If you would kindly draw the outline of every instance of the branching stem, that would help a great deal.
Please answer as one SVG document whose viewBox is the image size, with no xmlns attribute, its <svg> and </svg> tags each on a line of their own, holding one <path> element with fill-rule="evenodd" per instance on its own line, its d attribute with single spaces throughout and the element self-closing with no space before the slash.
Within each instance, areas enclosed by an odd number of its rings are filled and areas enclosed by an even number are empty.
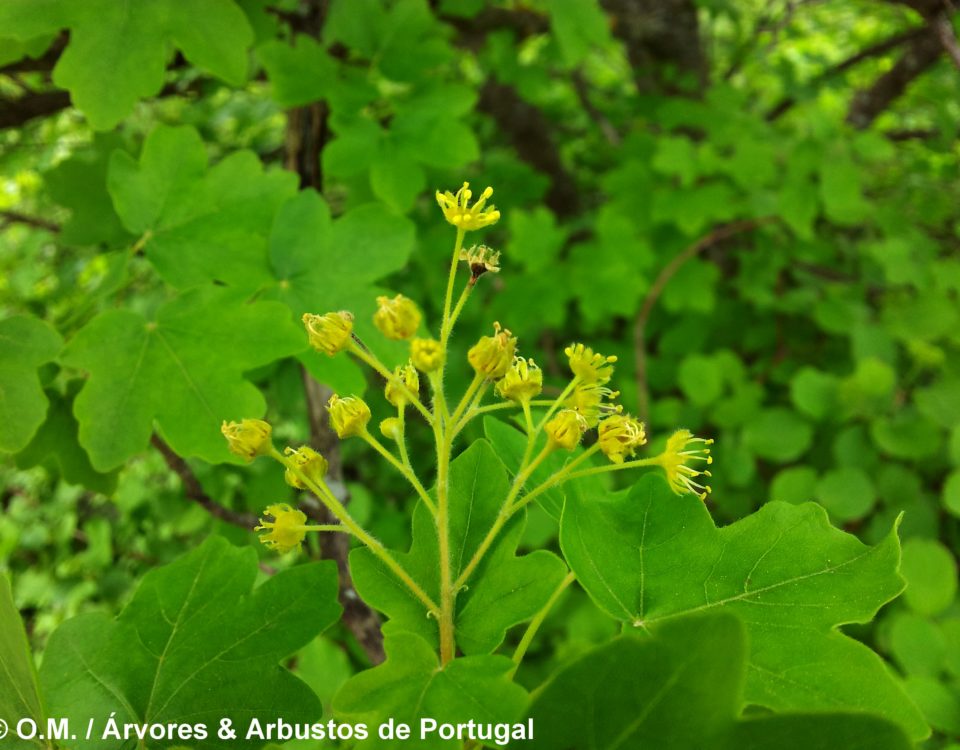
<svg viewBox="0 0 960 750">
<path fill-rule="evenodd" d="M 355 521 L 343 505 L 323 482 L 316 482 L 305 474 L 295 462 L 272 447 L 269 454 L 296 476 L 328 509 L 342 524 L 345 529 L 356 537 L 374 553 L 426 607 L 429 612 L 438 613 L 437 605 L 412 578 L 403 566 L 399 564 L 386 548 Z"/>
</svg>

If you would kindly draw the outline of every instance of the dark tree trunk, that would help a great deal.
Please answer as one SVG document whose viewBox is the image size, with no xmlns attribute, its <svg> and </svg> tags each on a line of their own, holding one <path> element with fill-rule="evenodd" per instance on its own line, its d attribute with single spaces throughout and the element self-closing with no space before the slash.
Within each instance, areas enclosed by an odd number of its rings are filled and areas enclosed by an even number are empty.
<svg viewBox="0 0 960 750">
<path fill-rule="evenodd" d="M 328 118 L 329 112 L 326 102 L 321 101 L 288 111 L 285 151 L 285 167 L 299 175 L 301 189 L 311 188 L 323 193 L 323 180 L 321 165 L 321 152 L 329 139 Z M 339 600 L 344 609 L 343 622 L 357 640 L 373 664 L 380 664 L 385 658 L 379 618 L 360 598 L 353 585 L 348 564 L 351 536 L 341 533 L 324 533 L 320 540 L 322 557 L 336 561 L 339 574 Z M 327 459 L 329 466 L 327 480 L 331 490 L 345 504 L 349 498 L 344 482 L 339 440 L 330 426 L 325 406 L 332 392 L 328 387 L 314 381 L 306 370 L 301 369 L 308 411 L 312 447 Z M 318 38 L 324 22 L 327 3 L 322 0 L 307 0 L 302 6 L 300 15 L 290 18 L 295 31 Z M 318 523 L 336 523 L 337 519 L 320 503 L 310 509 L 310 514 Z"/>
<path fill-rule="evenodd" d="M 692 0 L 602 0 L 602 5 L 611 17 L 614 34 L 624 42 L 637 86 L 641 93 L 696 96 L 702 93 L 708 82 L 708 67 L 700 39 L 696 2 Z"/>
</svg>

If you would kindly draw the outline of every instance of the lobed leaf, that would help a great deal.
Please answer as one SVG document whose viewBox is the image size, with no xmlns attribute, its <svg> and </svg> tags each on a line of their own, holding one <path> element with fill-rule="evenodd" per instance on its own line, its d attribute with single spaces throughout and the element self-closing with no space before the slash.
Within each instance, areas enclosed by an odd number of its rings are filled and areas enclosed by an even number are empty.
<svg viewBox="0 0 960 750">
<path fill-rule="evenodd" d="M 254 717 L 262 721 L 314 722 L 321 716 L 320 701 L 306 685 L 278 664 L 339 618 L 337 571 L 332 562 L 311 563 L 280 572 L 253 589 L 257 573 L 256 554 L 252 548 L 236 549 L 220 537 L 210 537 L 204 544 L 173 563 L 146 573 L 129 605 L 114 619 L 99 613 L 84 614 L 67 621 L 50 637 L 39 676 L 51 716 L 70 718 L 70 723 L 85 727 L 90 717 L 107 717 L 115 710 L 117 723 L 207 723 L 209 738 L 189 741 L 192 747 L 252 747 L 262 743 L 245 739 L 243 729 Z M 219 740 L 216 732 L 221 718 L 230 718 L 240 730 L 236 741 Z M 98 739 L 97 733 L 84 747 L 99 749 L 133 746 L 128 740 Z"/>
<path fill-rule="evenodd" d="M 284 307 L 274 302 L 245 303 L 244 295 L 228 288 L 194 289 L 161 306 L 152 321 L 131 310 L 110 310 L 100 313 L 71 340 L 66 349 L 63 362 L 89 372 L 89 378 L 74 402 L 74 412 L 80 425 L 79 438 L 95 469 L 107 472 L 145 448 L 156 423 L 165 440 L 182 456 L 198 455 L 210 461 L 220 462 L 232 459 L 218 430 L 222 421 L 262 415 L 266 407 L 260 392 L 242 376 L 245 371 L 304 350 L 306 341 Z"/>
<path fill-rule="evenodd" d="M 489 653 L 501 644 L 508 628 L 529 619 L 540 610 L 566 573 L 561 559 L 543 549 L 520 557 L 516 552 L 525 521 L 521 513 L 506 526 L 458 597 L 455 624 L 457 644 L 465 654 Z M 451 463 L 449 481 L 449 516 L 451 569 L 454 581 L 466 566 L 493 524 L 509 491 L 510 483 L 506 470 L 488 442 L 479 439 Z M 424 607 L 367 548 L 357 548 L 350 554 L 350 565 L 357 590 L 370 605 L 387 614 L 391 621 L 384 627 L 391 633 L 413 633 L 432 645 L 438 643 L 438 627 L 435 619 L 427 617 Z M 413 521 L 413 541 L 408 552 L 394 554 L 413 577 L 435 601 L 439 600 L 439 553 L 435 523 L 427 508 L 420 502 L 415 509 Z"/>
<path fill-rule="evenodd" d="M 560 544 L 569 564 L 597 605 L 612 616 L 640 630 L 685 614 L 714 610 L 734 612 L 745 622 L 751 642 L 745 700 L 777 710 L 866 710 L 876 712 L 904 727 L 913 739 L 923 738 L 929 729 L 882 660 L 866 646 L 836 630 L 840 624 L 869 621 L 880 607 L 903 591 L 903 579 L 899 576 L 900 549 L 895 529 L 874 548 L 830 526 L 824 509 L 814 504 L 768 503 L 754 514 L 728 527 L 717 529 L 704 505 L 692 495 L 675 496 L 660 477 L 651 475 L 640 480 L 629 494 L 606 498 L 569 491 L 561 523 Z"/>
<path fill-rule="evenodd" d="M 0 451 L 17 452 L 28 444 L 44 420 L 48 406 L 48 400 L 43 390 L 37 370 L 40 366 L 56 358 L 62 346 L 61 336 L 44 322 L 31 316 L 21 315 L 0 320 Z"/>
<path fill-rule="evenodd" d="M 38 690 L 37 679 L 31 653 L 20 615 L 13 601 L 10 584 L 6 576 L 0 575 L 0 663 L 4 676 L 0 683 L 0 720 L 4 721 L 7 727 L 14 728 L 21 719 L 30 718 L 39 724 L 45 716 Z M 13 730 L 4 741 L 4 746 L 13 750 L 33 749 L 46 746 L 40 739 L 29 741 L 20 739 Z"/>
<path fill-rule="evenodd" d="M 719 612 L 691 616 L 654 626 L 651 638 L 623 636 L 589 653 L 556 673 L 539 692 L 530 710 L 535 726 L 535 740 L 528 746 L 541 750 L 655 748 L 659 750 L 733 750 L 777 748 L 781 750 L 908 750 L 912 745 L 899 727 L 879 717 L 853 713 L 833 713 L 739 716 L 747 668 L 747 631 L 735 616 Z"/>
<path fill-rule="evenodd" d="M 441 668 L 433 648 L 418 636 L 408 633 L 390 635 L 385 642 L 387 658 L 382 665 L 352 677 L 335 696 L 332 708 L 340 718 L 356 723 L 365 722 L 372 728 L 391 718 L 411 726 L 416 736 L 421 718 L 431 718 L 439 722 L 513 723 L 519 720 L 527 700 L 526 690 L 510 681 L 513 664 L 507 657 L 486 655 L 457 658 Z M 463 743 L 456 740 L 445 741 L 433 734 L 422 741 L 417 740 L 414 746 L 425 749 L 462 747 Z M 392 741 L 378 740 L 375 728 L 369 741 L 359 743 L 359 747 L 393 748 L 410 746 L 411 741 Z"/>
<path fill-rule="evenodd" d="M 267 240 L 275 216 L 281 204 L 296 193 L 296 176 L 280 170 L 266 171 L 253 151 L 237 151 L 208 169 L 205 145 L 192 127 L 156 126 L 146 140 L 138 162 L 121 150 L 112 154 L 107 185 L 125 228 L 136 235 L 145 235 L 145 254 L 169 284 L 181 288 L 214 281 L 255 289 L 271 276 L 267 256 Z"/>
<path fill-rule="evenodd" d="M 247 51 L 253 42 L 253 31 L 244 13 L 233 0 L 197 0 L 187 6 L 177 0 L 153 0 L 146 2 L 107 0 L 10 0 L 0 7 L 0 26 L 7 37 L 24 40 L 69 28 L 70 40 L 53 71 L 54 83 L 70 91 L 73 104 L 84 112 L 95 130 L 109 130 L 129 114 L 139 99 L 156 95 L 161 91 L 171 43 L 181 50 L 188 61 L 234 85 L 243 84 L 247 73 Z"/>
</svg>

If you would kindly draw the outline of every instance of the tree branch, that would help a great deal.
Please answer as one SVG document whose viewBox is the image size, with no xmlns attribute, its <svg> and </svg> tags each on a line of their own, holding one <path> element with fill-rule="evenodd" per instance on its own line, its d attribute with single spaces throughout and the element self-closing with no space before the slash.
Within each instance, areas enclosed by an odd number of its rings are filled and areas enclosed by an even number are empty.
<svg viewBox="0 0 960 750">
<path fill-rule="evenodd" d="M 259 519 L 253 514 L 235 511 L 224 506 L 212 499 L 203 489 L 199 481 L 185 460 L 175 453 L 157 434 L 152 434 L 150 443 L 160 452 L 168 466 L 180 477 L 185 496 L 202 507 L 211 515 L 218 519 L 251 532 Z"/>
<path fill-rule="evenodd" d="M 946 52 L 956 67 L 960 70 L 960 46 L 950 18 L 948 14 L 941 12 L 933 19 L 931 23 L 943 48 Z"/>
<path fill-rule="evenodd" d="M 0 129 L 18 127 L 35 118 L 54 114 L 70 106 L 69 94 L 65 91 L 49 91 L 47 92 L 36 92 L 14 99 L 0 99 Z"/>
<path fill-rule="evenodd" d="M 521 159 L 550 178 L 551 184 L 544 202 L 559 217 L 576 214 L 579 210 L 580 198 L 575 182 L 562 163 L 559 151 L 550 135 L 552 124 L 542 111 L 522 98 L 513 87 L 489 79 L 481 89 L 478 107 L 494 119 L 498 127 L 507 137 Z"/>
<path fill-rule="evenodd" d="M 0 75 L 9 75 L 19 73 L 42 72 L 48 73 L 52 71 L 67 45 L 68 39 L 68 34 L 62 34 L 56 38 L 42 55 L 35 58 L 27 57 L 0 67 Z"/>
<path fill-rule="evenodd" d="M 899 47 L 917 38 L 926 32 L 926 28 L 921 26 L 902 32 L 871 45 L 820 73 L 807 83 L 807 87 L 813 87 L 829 81 L 867 60 L 882 55 Z M 770 122 L 777 120 L 798 103 L 798 97 L 794 95 L 783 97 L 767 114 L 765 119 Z"/>
<path fill-rule="evenodd" d="M 683 95 L 698 94 L 708 85 L 708 67 L 700 39 L 697 3 L 692 0 L 601 0 L 601 5 L 611 18 L 614 34 L 624 42 L 638 90 L 645 93 Z M 689 79 L 693 80 L 694 85 L 691 89 Z"/>
<path fill-rule="evenodd" d="M 302 188 L 323 192 L 322 151 L 330 137 L 328 122 L 329 109 L 325 101 L 288 110 L 284 159 L 284 167 L 297 174 Z M 348 562 L 350 535 L 324 532 L 320 537 L 321 556 L 336 563 L 339 575 L 339 600 L 343 608 L 343 622 L 363 649 L 372 664 L 380 664 L 385 658 L 379 617 L 359 596 L 353 584 Z M 329 388 L 315 381 L 305 369 L 300 368 L 307 407 L 312 447 L 324 456 L 328 463 L 327 482 L 332 492 L 346 505 L 349 498 L 343 475 L 339 440 L 330 425 L 325 405 L 332 393 Z M 326 16 L 326 1 L 302 5 L 298 16 L 288 19 L 292 30 L 319 38 Z M 325 506 L 317 502 L 304 510 L 320 524 L 337 522 Z"/>
<path fill-rule="evenodd" d="M 348 562 L 350 539 L 348 534 L 324 533 L 320 538 L 322 558 L 335 560 L 339 574 L 339 600 L 344 609 L 343 620 L 347 627 L 357 640 L 373 664 L 380 664 L 385 658 L 379 619 L 376 614 L 359 596 L 353 584 Z M 332 393 L 330 389 L 318 383 L 303 368 L 302 372 L 307 404 L 312 446 L 328 460 L 327 484 L 342 503 L 349 499 L 343 476 L 338 439 L 329 424 L 327 411 L 324 406 Z M 335 519 L 323 505 L 318 503 L 307 511 L 313 519 L 322 524 L 335 523 Z"/>
<path fill-rule="evenodd" d="M 849 124 L 858 129 L 864 129 L 870 126 L 876 118 L 904 93 L 909 84 L 928 69 L 933 66 L 943 52 L 943 46 L 937 32 L 927 27 L 924 32 L 912 39 L 903 53 L 890 70 L 883 74 L 868 88 L 860 90 L 854 95 L 846 119 Z"/>
<path fill-rule="evenodd" d="M 647 381 L 646 328 L 649 316 L 667 284 L 685 263 L 709 248 L 726 239 L 776 221 L 776 216 L 756 219 L 746 219 L 718 227 L 686 248 L 672 259 L 660 272 L 647 293 L 634 322 L 634 338 L 635 374 L 638 402 L 638 415 L 643 422 L 649 422 L 649 391 Z"/>
<path fill-rule="evenodd" d="M 0 209 L 0 218 L 4 224 L 15 223 L 23 224 L 54 233 L 57 233 L 62 229 L 59 223 L 40 217 L 28 215 L 15 210 L 5 209 Z"/>
</svg>

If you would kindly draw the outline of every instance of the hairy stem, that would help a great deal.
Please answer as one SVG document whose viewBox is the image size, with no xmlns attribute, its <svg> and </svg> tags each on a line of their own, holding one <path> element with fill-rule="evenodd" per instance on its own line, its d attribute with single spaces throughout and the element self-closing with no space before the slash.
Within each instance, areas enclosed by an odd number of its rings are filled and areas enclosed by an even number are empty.
<svg viewBox="0 0 960 750">
<path fill-rule="evenodd" d="M 420 481 L 409 466 L 409 459 L 405 462 L 397 458 L 366 429 L 360 436 L 379 453 L 404 476 L 418 494 L 420 498 L 430 511 L 432 515 L 436 516 L 436 508 L 432 500 Z M 405 447 L 401 450 L 405 455 Z"/>
<path fill-rule="evenodd" d="M 516 511 L 513 502 L 517 495 L 531 475 L 554 448 L 548 444 L 529 465 L 518 473 L 499 513 L 493 524 L 474 554 L 457 579 L 454 584 L 454 589 L 459 591 L 472 574 L 503 528 Z"/>
<path fill-rule="evenodd" d="M 418 394 L 413 393 L 402 380 L 389 370 L 371 353 L 364 349 L 352 340 L 348 344 L 348 351 L 373 369 L 385 379 L 399 389 L 409 401 L 424 417 L 428 423 L 432 423 L 433 418 L 430 412 L 421 401 Z"/>
<path fill-rule="evenodd" d="M 446 291 L 441 328 L 441 343 L 445 349 L 446 342 L 452 329 L 451 314 L 451 308 L 456 274 L 459 263 L 459 258 L 462 247 L 465 234 L 465 230 L 458 227 L 456 238 Z"/>
<path fill-rule="evenodd" d="M 535 636 L 541 626 L 561 595 L 577 577 L 571 570 L 559 584 L 543 607 L 532 619 L 522 637 L 512 657 L 514 666 L 510 673 L 511 678 L 515 674 Z"/>
<path fill-rule="evenodd" d="M 345 529 L 354 535 L 376 555 L 410 590 L 427 608 L 429 612 L 437 613 L 437 605 L 412 578 L 381 543 L 358 524 L 325 484 L 316 482 L 306 475 L 296 463 L 272 447 L 269 454 L 296 476 L 328 509 L 343 525 Z"/>
</svg>

